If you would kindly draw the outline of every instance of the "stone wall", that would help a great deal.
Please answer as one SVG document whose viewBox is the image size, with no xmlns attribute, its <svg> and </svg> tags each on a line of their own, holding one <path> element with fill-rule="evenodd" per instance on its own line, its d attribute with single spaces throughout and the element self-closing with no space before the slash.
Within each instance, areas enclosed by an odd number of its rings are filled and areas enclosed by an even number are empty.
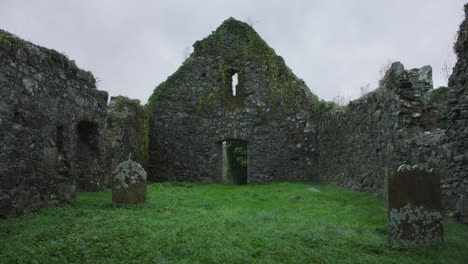
<svg viewBox="0 0 468 264">
<path fill-rule="evenodd" d="M 9 217 L 37 210 L 42 207 L 57 204 L 73 198 L 77 189 L 96 190 L 110 183 L 110 176 L 105 161 L 104 134 L 106 113 L 107 93 L 96 90 L 95 80 L 92 74 L 80 69 L 63 55 L 51 50 L 43 48 L 22 40 L 0 29 L 0 218 Z"/>
<path fill-rule="evenodd" d="M 346 188 L 377 193 L 384 196 L 385 178 L 387 171 L 395 168 L 409 160 L 418 159 L 418 163 L 435 162 L 430 155 L 419 155 L 416 139 L 435 126 L 435 121 L 431 120 L 432 113 L 429 109 L 428 91 L 432 88 L 432 70 L 428 65 L 420 69 L 405 70 L 401 63 L 397 62 L 392 64 L 378 89 L 355 101 L 350 102 L 348 106 L 325 113 L 321 118 L 318 125 L 318 141 L 319 154 L 318 158 L 319 170 L 317 180 L 324 182 L 334 182 Z"/>
<path fill-rule="evenodd" d="M 446 160 L 449 162 L 450 176 L 442 186 L 442 187 L 451 191 L 450 196 L 456 199 L 458 202 L 454 204 L 455 208 L 455 216 L 464 222 L 468 224 L 468 4 L 465 4 L 465 19 L 460 26 L 457 40 L 454 46 L 458 59 L 449 80 L 450 91 L 448 97 L 447 117 L 448 123 L 447 131 L 444 137 L 444 143 L 447 153 Z"/>
<path fill-rule="evenodd" d="M 384 77 L 378 89 L 344 107 L 325 113 L 318 123 L 318 133 L 317 138 L 319 154 L 317 180 L 328 183 L 332 182 L 347 188 L 375 193 L 384 197 L 385 189 L 385 179 L 390 171 L 394 171 L 402 164 L 422 164 L 437 169 L 441 177 L 442 203 L 445 213 L 464 223 L 468 223 L 468 165 L 468 138 L 468 108 L 467 80 L 468 72 L 468 23 L 466 17 L 460 28 L 458 38 L 454 48 L 458 56 L 458 60 L 449 81 L 449 91 L 446 108 L 435 107 L 431 99 L 432 79 L 430 66 L 406 71 L 401 63 L 394 63 Z M 468 5 L 465 5 L 465 13 L 468 18 Z"/>
<path fill-rule="evenodd" d="M 458 59 L 449 83 L 450 90 L 446 108 L 435 106 L 432 100 L 432 69 L 428 66 L 406 71 L 400 62 L 393 63 L 376 90 L 346 106 L 327 111 L 327 106 L 311 93 L 303 81 L 295 76 L 282 59 L 247 24 L 230 18 L 208 37 L 194 44 L 194 52 L 173 75 L 156 88 L 145 109 L 137 101 L 122 97 L 113 97 L 107 110 L 107 92 L 97 91 L 93 75 L 80 69 L 63 55 L 22 40 L 4 31 L 0 31 L 0 218 L 18 215 L 73 199 L 77 188 L 92 191 L 111 185 L 110 170 L 129 156 L 148 167 L 150 180 L 157 181 L 169 180 L 223 182 L 221 170 L 222 142 L 235 139 L 247 142 L 248 158 L 247 183 L 300 180 L 315 180 L 384 196 L 386 176 L 403 164 L 420 164 L 437 169 L 441 180 L 444 213 L 468 223 L 468 165 L 467 141 L 468 97 L 467 91 L 468 61 L 468 23 L 466 19 L 461 26 L 455 48 Z M 232 85 L 236 75 L 239 83 Z"/>
<path fill-rule="evenodd" d="M 116 166 L 122 162 L 129 159 L 129 155 L 131 155 L 131 159 L 143 164 L 146 158 L 145 153 L 146 149 L 144 134 L 144 109 L 139 100 L 134 100 L 121 96 L 114 97 L 111 97 L 107 110 L 107 123 L 106 136 L 108 144 L 107 150 L 111 171 L 113 171 Z"/>
<path fill-rule="evenodd" d="M 460 58 L 451 78 L 452 90 L 449 95 L 448 127 L 437 127 L 440 122 L 438 112 L 430 98 L 432 90 L 432 71 L 428 65 L 420 69 L 405 70 L 401 62 L 393 63 L 380 84 L 379 88 L 348 105 L 323 114 L 319 120 L 317 138 L 319 154 L 317 180 L 322 182 L 335 183 L 346 188 L 374 193 L 381 196 L 385 195 L 385 183 L 387 175 L 395 170 L 402 164 L 424 164 L 429 167 L 436 168 L 441 177 L 443 207 L 446 214 L 464 222 L 468 214 L 466 204 L 467 164 L 468 158 L 466 150 L 467 144 L 466 113 L 467 105 L 466 84 L 466 65 L 462 61 L 467 59 Z"/>
<path fill-rule="evenodd" d="M 248 142 L 248 183 L 307 179 L 316 166 L 313 162 L 315 148 L 313 124 L 307 121 L 313 116 L 314 97 L 302 80 L 298 79 L 285 64 L 284 60 L 276 54 L 258 35 L 251 27 L 244 23 L 230 18 L 208 37 L 194 44 L 194 52 L 168 80 L 157 87 L 149 101 L 149 107 L 152 114 L 150 125 L 150 142 L 149 179 L 160 181 L 168 180 L 221 182 L 221 142 L 225 140 L 243 140 Z M 233 77 L 238 74 L 238 85 L 232 88 Z"/>
</svg>

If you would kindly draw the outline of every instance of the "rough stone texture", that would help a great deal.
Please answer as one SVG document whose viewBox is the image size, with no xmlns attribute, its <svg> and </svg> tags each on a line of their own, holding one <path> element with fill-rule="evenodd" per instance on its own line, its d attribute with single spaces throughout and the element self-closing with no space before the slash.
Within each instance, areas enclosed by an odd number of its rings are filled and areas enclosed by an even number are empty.
<svg viewBox="0 0 468 264">
<path fill-rule="evenodd" d="M 449 205 L 454 208 L 454 216 L 464 223 L 468 223 L 468 125 L 468 3 L 465 6 L 465 19 L 460 26 L 457 40 L 454 46 L 458 59 L 449 80 L 449 86 L 451 89 L 448 96 L 448 108 L 447 113 L 448 127 L 444 137 L 444 151 L 448 154 L 444 157 L 450 164 L 450 172 L 451 176 L 441 186 L 451 192 L 447 194 L 447 199 L 455 199 L 456 203 Z"/>
<path fill-rule="evenodd" d="M 113 202 L 120 203 L 124 203 L 133 204 L 142 203 L 146 201 L 146 182 L 147 176 L 146 172 L 140 164 L 131 160 L 128 160 L 121 163 L 114 169 L 113 174 L 112 194 L 112 198 Z"/>
<path fill-rule="evenodd" d="M 333 182 L 350 189 L 372 192 L 384 196 L 386 176 L 401 164 L 425 164 L 440 171 L 442 194 L 442 206 L 446 214 L 468 223 L 468 171 L 467 134 L 468 102 L 467 87 L 468 65 L 468 23 L 466 19 L 460 27 L 459 37 L 455 45 L 458 61 L 450 78 L 447 109 L 435 108 L 431 102 L 432 72 L 429 66 L 406 71 L 401 63 L 394 63 L 384 77 L 378 89 L 342 108 L 328 111 L 328 106 L 311 93 L 303 81 L 295 76 L 280 57 L 246 24 L 231 18 L 206 38 L 194 44 L 194 52 L 173 75 L 156 88 L 144 112 L 136 101 L 121 97 L 113 98 L 109 108 L 106 133 L 106 112 L 107 93 L 96 90 L 94 78 L 91 73 L 83 71 L 61 54 L 21 40 L 0 30 L 0 217 L 13 216 L 72 199 L 78 187 L 88 190 L 96 190 L 111 183 L 109 170 L 132 153 L 135 159 L 148 166 L 150 179 L 158 181 L 168 180 L 221 182 L 222 141 L 234 139 L 248 141 L 248 183 L 293 180 L 317 180 L 328 183 Z M 232 78 L 236 73 L 239 80 L 233 95 Z M 448 127 L 438 127 L 442 120 Z M 107 145 L 106 136 L 111 139 Z"/>
<path fill-rule="evenodd" d="M 126 97 L 120 96 L 112 97 L 107 109 L 107 123 L 106 136 L 108 144 L 107 151 L 111 169 L 113 171 L 118 164 L 128 159 L 130 155 L 132 159 L 142 164 L 144 164 L 146 158 L 145 154 L 144 127 L 144 111 L 139 100 L 132 100 Z"/>
<path fill-rule="evenodd" d="M 149 101 L 149 107 L 152 114 L 150 125 L 150 142 L 149 179 L 159 181 L 169 180 L 221 182 L 221 141 L 234 139 L 248 141 L 248 183 L 307 179 L 316 165 L 313 162 L 315 154 L 315 132 L 313 123 L 307 121 L 313 116 L 313 106 L 317 101 L 302 80 L 298 79 L 285 64 L 284 60 L 275 53 L 258 35 L 251 27 L 244 23 L 230 18 L 208 37 L 194 44 L 194 51 L 178 70 L 163 83 L 156 88 Z M 238 83 L 235 97 L 232 91 L 232 78 L 233 74 L 238 74 Z"/>
<path fill-rule="evenodd" d="M 434 245 L 443 242 L 443 235 L 441 199 L 440 178 L 438 174 L 433 171 L 418 165 L 401 165 L 397 172 L 389 174 L 387 184 L 388 190 L 387 194 L 389 231 L 390 241 L 395 244 L 407 246 L 414 245 Z"/>
<path fill-rule="evenodd" d="M 105 184 L 110 185 L 110 174 L 104 164 L 105 150 L 102 146 L 104 141 L 103 132 L 105 125 L 107 93 L 96 90 L 95 79 L 91 73 L 81 70 L 71 61 L 61 54 L 32 44 L 0 30 L 0 218 L 14 216 L 33 211 L 45 206 L 57 204 L 75 198 L 77 186 L 89 190 L 96 190 Z"/>
<path fill-rule="evenodd" d="M 350 189 L 372 192 L 384 196 L 385 176 L 388 170 L 393 170 L 403 163 L 416 159 L 416 163 L 438 162 L 432 159 L 432 156 L 423 154 L 420 148 L 425 146 L 426 141 L 420 142 L 419 137 L 426 136 L 425 131 L 433 127 L 435 123 L 431 121 L 431 113 L 428 108 L 428 100 L 427 93 L 432 87 L 431 67 L 427 66 L 420 69 L 405 70 L 401 63 L 397 62 L 392 64 L 381 84 L 381 87 L 344 107 L 326 113 L 321 117 L 318 127 L 318 141 L 319 154 L 318 158 L 319 170 L 317 180 L 324 182 L 333 182 Z M 437 135 L 427 141 L 438 139 Z"/>
<path fill-rule="evenodd" d="M 466 151 L 451 146 L 462 142 L 466 142 L 466 138 L 456 137 L 459 143 L 455 140 L 447 138 L 449 132 L 437 127 L 437 114 L 431 104 L 429 97 L 432 87 L 432 80 L 430 67 L 426 66 L 420 69 L 405 70 L 402 64 L 398 62 L 393 64 L 383 79 L 379 88 L 360 99 L 352 102 L 347 106 L 325 113 L 320 120 L 318 127 L 318 143 L 319 155 L 318 159 L 319 169 L 317 180 L 328 183 L 332 182 L 347 188 L 375 193 L 383 197 L 385 196 L 385 180 L 388 172 L 396 169 L 402 163 L 419 164 L 425 164 L 440 171 L 444 213 L 461 220 L 461 216 L 466 214 L 460 205 L 466 203 L 466 182 L 466 169 L 462 165 Z M 460 129 L 466 129 L 466 125 Z M 454 122 L 452 118 L 449 123 Z M 457 159 L 452 158 L 457 155 Z"/>
</svg>

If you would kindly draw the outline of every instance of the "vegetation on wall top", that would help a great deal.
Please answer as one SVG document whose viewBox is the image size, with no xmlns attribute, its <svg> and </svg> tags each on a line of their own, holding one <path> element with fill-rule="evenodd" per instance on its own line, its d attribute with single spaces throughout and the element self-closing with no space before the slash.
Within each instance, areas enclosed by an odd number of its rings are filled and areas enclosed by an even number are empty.
<svg viewBox="0 0 468 264">
<path fill-rule="evenodd" d="M 63 70 L 65 74 L 68 74 L 74 76 L 79 72 L 85 73 L 88 84 L 91 87 L 96 87 L 96 82 L 92 74 L 89 72 L 84 71 L 78 68 L 74 61 L 69 59 L 67 56 L 52 49 L 48 49 L 40 46 L 34 45 L 6 31 L 0 29 L 0 55 L 3 53 L 9 56 L 14 57 L 19 56 L 20 51 L 25 55 L 31 57 L 37 56 L 37 63 L 47 63 L 52 67 L 57 66 Z M 36 49 L 32 47 L 38 47 Z"/>
<path fill-rule="evenodd" d="M 217 107 L 216 101 L 221 101 L 223 106 L 229 109 L 243 106 L 242 100 L 238 99 L 242 96 L 242 80 L 246 69 L 253 61 L 257 66 L 264 65 L 264 67 L 256 67 L 255 71 L 261 69 L 260 76 L 269 81 L 268 85 L 269 89 L 267 105 L 280 105 L 284 113 L 292 113 L 310 103 L 316 104 L 320 102 L 307 89 L 302 80 L 298 79 L 286 65 L 284 61 L 258 34 L 253 28 L 246 23 L 230 17 L 225 21 L 210 35 L 194 44 L 194 52 L 175 73 L 155 89 L 149 101 L 149 105 L 154 109 L 156 102 L 163 98 L 174 99 L 169 90 L 173 87 L 180 87 L 183 82 L 177 83 L 180 77 L 187 79 L 188 71 L 192 65 L 192 58 L 203 57 L 215 57 L 219 64 L 221 75 L 221 92 L 214 92 L 212 87 L 205 87 L 206 91 L 199 95 L 197 103 L 201 106 L 197 109 L 205 109 L 205 107 Z M 233 96 L 231 92 L 232 86 L 231 78 L 234 73 L 238 73 L 240 82 L 238 88 L 239 96 Z M 302 97 L 307 97 L 306 101 Z"/>
</svg>

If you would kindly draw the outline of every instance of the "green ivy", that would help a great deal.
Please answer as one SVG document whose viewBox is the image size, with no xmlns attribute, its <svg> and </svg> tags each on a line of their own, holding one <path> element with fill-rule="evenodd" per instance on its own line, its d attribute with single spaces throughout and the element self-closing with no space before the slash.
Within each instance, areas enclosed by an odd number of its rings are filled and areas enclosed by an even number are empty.
<svg viewBox="0 0 468 264">
<path fill-rule="evenodd" d="M 207 37 L 194 44 L 195 51 L 191 56 L 198 57 L 206 56 L 218 58 L 219 68 L 221 75 L 221 91 L 216 91 L 211 87 L 205 91 L 196 99 L 196 111 L 207 111 L 218 108 L 220 102 L 227 109 L 234 109 L 244 106 L 242 81 L 244 77 L 244 72 L 249 63 L 255 62 L 260 65 L 264 65 L 260 73 L 260 79 L 269 79 L 269 88 L 267 104 L 272 105 L 280 105 L 283 112 L 289 114 L 294 113 L 299 107 L 298 100 L 303 93 L 300 82 L 286 65 L 283 59 L 275 53 L 250 25 L 231 18 L 226 21 Z M 156 88 L 148 104 L 153 110 L 161 99 L 179 99 L 169 93 L 168 87 L 177 87 L 185 84 L 177 82 L 189 79 L 187 75 L 193 60 L 189 57 L 178 70 L 163 83 Z M 233 73 L 238 73 L 239 81 L 236 96 L 232 95 L 232 77 Z"/>
<path fill-rule="evenodd" d="M 140 158 L 140 162 L 141 162 L 143 167 L 147 169 L 148 165 L 149 157 L 149 135 L 150 119 L 151 113 L 148 112 L 148 108 L 149 107 L 145 106 L 143 108 L 142 115 L 140 115 L 140 121 L 142 125 L 142 128 L 141 135 L 138 147 L 139 154 Z"/>
<path fill-rule="evenodd" d="M 430 99 L 432 104 L 435 108 L 439 110 L 445 107 L 447 102 L 448 93 L 450 90 L 450 88 L 442 86 L 438 88 L 431 91 L 430 94 Z"/>
<path fill-rule="evenodd" d="M 0 50 L 3 51 L 12 56 L 14 56 L 17 50 L 21 48 L 24 44 L 24 41 L 17 37 L 3 30 L 0 30 Z"/>
</svg>

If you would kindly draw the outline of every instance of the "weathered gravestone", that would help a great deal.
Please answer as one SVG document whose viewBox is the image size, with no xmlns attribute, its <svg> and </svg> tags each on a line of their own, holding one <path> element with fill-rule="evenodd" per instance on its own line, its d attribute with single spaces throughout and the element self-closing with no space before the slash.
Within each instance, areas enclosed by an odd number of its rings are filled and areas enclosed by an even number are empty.
<svg viewBox="0 0 468 264">
<path fill-rule="evenodd" d="M 132 204 L 142 203 L 146 201 L 146 180 L 147 176 L 146 172 L 140 164 L 129 159 L 119 164 L 115 169 L 113 173 L 113 183 L 112 198 L 113 202 L 119 203 L 123 203 Z"/>
<path fill-rule="evenodd" d="M 419 165 L 412 166 L 408 165 L 402 165 L 396 172 L 388 176 L 388 180 L 387 184 L 388 190 L 388 211 L 389 233 L 391 243 L 398 245 L 408 246 L 413 245 L 432 245 L 437 244 L 443 241 L 443 236 L 440 179 L 438 174 Z"/>
</svg>

